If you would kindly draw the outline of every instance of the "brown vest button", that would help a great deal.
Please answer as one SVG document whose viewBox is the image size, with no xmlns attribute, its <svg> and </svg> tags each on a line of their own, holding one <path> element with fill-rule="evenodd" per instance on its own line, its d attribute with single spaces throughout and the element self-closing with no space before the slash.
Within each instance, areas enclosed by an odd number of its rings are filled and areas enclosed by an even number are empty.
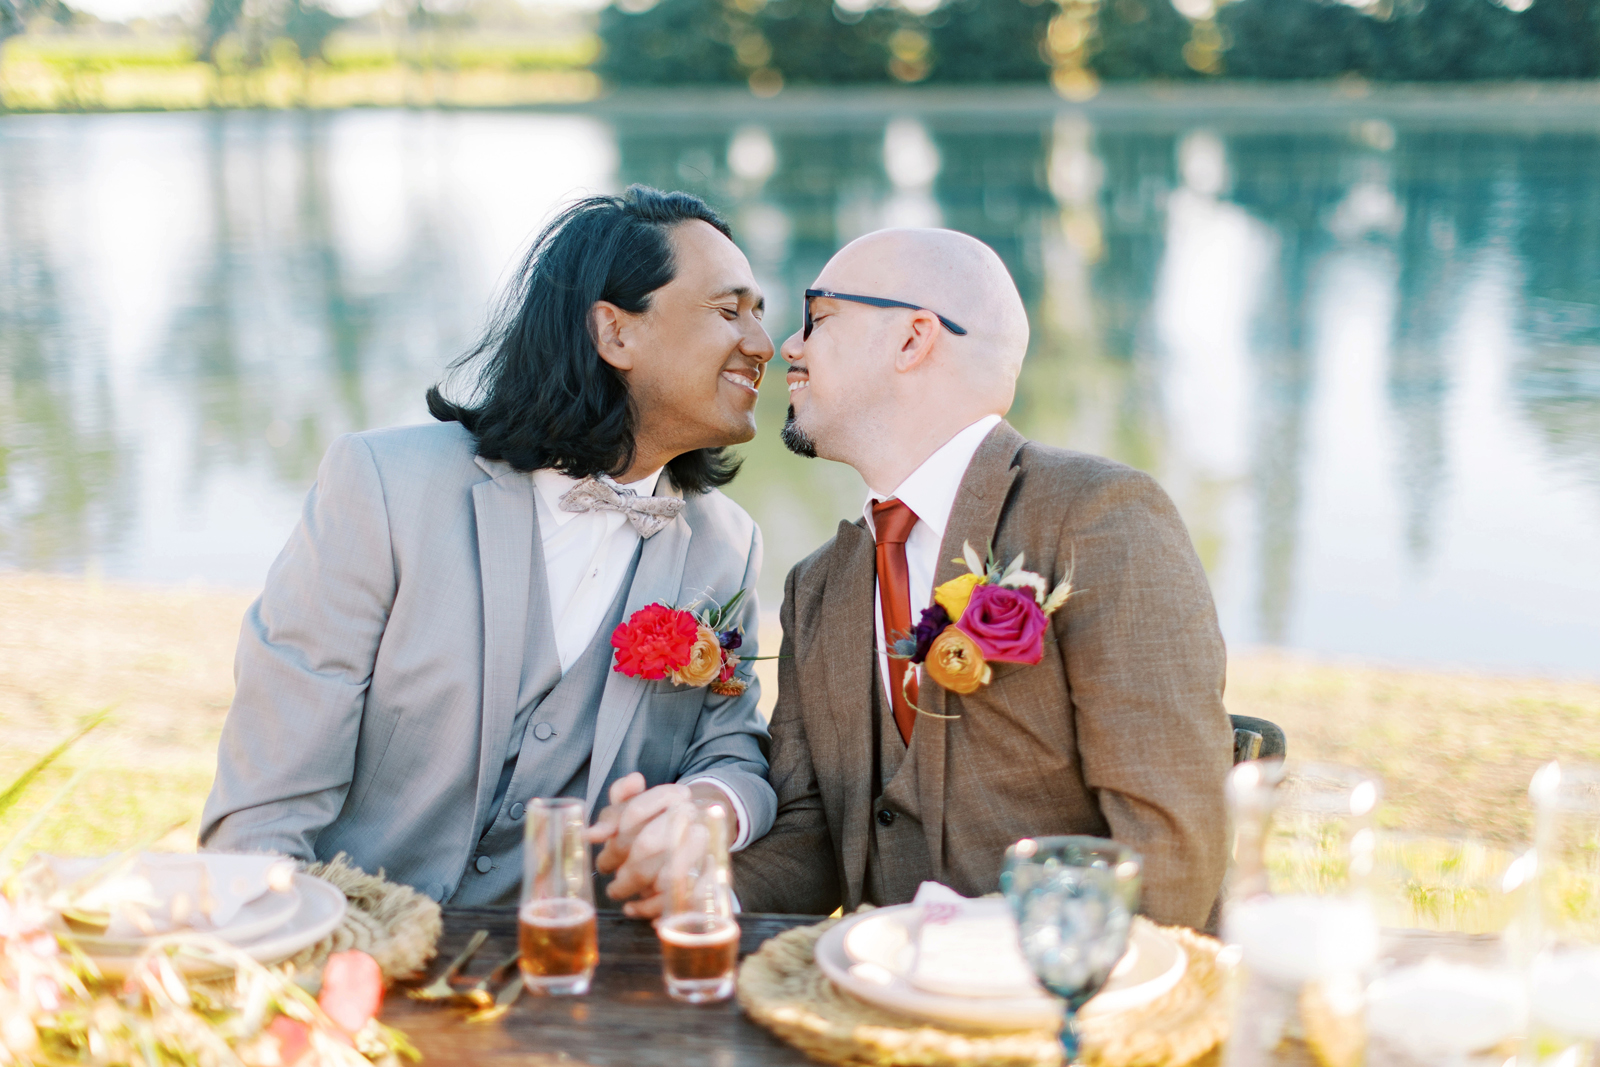
<svg viewBox="0 0 1600 1067">
<path fill-rule="evenodd" d="M 880 826 L 887 827 L 893 823 L 895 818 L 895 813 L 887 809 L 878 810 L 877 817 L 877 821 Z"/>
</svg>

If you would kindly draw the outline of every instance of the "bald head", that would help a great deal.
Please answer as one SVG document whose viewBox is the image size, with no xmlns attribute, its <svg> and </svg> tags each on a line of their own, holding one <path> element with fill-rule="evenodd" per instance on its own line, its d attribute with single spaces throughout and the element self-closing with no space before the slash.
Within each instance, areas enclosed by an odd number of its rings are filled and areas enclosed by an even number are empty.
<svg viewBox="0 0 1600 1067">
<path fill-rule="evenodd" d="M 844 246 L 826 265 L 812 287 L 839 294 L 904 302 L 917 310 L 885 308 L 855 300 L 820 296 L 808 301 L 810 331 L 797 331 L 783 343 L 791 410 L 784 432 L 785 443 L 797 452 L 851 464 L 875 491 L 889 492 L 954 435 L 985 416 L 1009 411 L 1029 337 L 1027 315 L 1010 275 L 994 250 L 970 236 L 943 229 L 892 229 L 871 233 Z M 943 327 L 939 317 L 962 327 L 960 335 Z"/>
<path fill-rule="evenodd" d="M 998 255 L 986 244 L 966 234 L 944 229 L 887 229 L 870 233 L 849 243 L 831 259 L 818 279 L 818 286 L 836 291 L 879 295 L 918 304 L 966 328 L 966 336 L 952 338 L 951 350 L 971 361 L 973 372 L 998 372 L 1014 382 L 1028 347 L 1029 327 L 1025 309 L 1012 277 Z"/>
</svg>

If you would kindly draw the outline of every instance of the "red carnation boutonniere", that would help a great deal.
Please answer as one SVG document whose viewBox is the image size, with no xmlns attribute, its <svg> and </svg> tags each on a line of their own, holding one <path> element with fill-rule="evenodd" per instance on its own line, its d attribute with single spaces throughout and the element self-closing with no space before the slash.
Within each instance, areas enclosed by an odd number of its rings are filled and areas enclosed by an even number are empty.
<svg viewBox="0 0 1600 1067">
<path fill-rule="evenodd" d="M 1071 571 L 1052 589 L 1041 575 L 1023 569 L 1024 555 L 1020 554 L 1002 568 L 990 553 L 986 564 L 966 542 L 962 560 L 970 571 L 934 589 L 935 605 L 924 610 L 911 635 L 894 641 L 890 654 L 923 666 L 928 678 L 946 690 L 968 695 L 993 680 L 992 663 L 1003 662 L 1033 664 L 1040 662 L 1048 620 L 1072 595 Z"/>
<path fill-rule="evenodd" d="M 735 653 L 742 646 L 742 628 L 727 625 L 746 591 L 742 589 L 724 605 L 696 612 L 654 602 L 636 611 L 612 633 L 611 644 L 616 650 L 614 670 L 628 676 L 650 680 L 669 679 L 678 684 L 696 687 L 705 686 L 718 696 L 741 696 L 749 683 L 736 675 L 740 662 L 761 657 L 741 657 Z"/>
</svg>

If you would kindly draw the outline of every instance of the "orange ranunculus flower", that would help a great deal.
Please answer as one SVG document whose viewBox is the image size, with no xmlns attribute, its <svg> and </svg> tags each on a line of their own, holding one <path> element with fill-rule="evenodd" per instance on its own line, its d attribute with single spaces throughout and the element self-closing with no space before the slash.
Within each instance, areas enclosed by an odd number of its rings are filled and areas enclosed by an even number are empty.
<svg viewBox="0 0 1600 1067">
<path fill-rule="evenodd" d="M 970 694 L 991 680 L 992 672 L 975 642 L 963 631 L 951 624 L 932 641 L 923 667 L 931 680 L 946 690 L 961 694 Z"/>
<path fill-rule="evenodd" d="M 968 573 L 943 583 L 934 590 L 934 601 L 945 609 L 953 623 L 959 621 L 969 602 L 973 591 L 984 579 L 980 575 Z"/>
<path fill-rule="evenodd" d="M 698 629 L 694 643 L 691 648 L 688 663 L 671 674 L 672 680 L 680 684 L 691 686 L 704 686 L 715 680 L 722 671 L 723 661 L 720 641 L 716 633 L 702 624 Z"/>
</svg>

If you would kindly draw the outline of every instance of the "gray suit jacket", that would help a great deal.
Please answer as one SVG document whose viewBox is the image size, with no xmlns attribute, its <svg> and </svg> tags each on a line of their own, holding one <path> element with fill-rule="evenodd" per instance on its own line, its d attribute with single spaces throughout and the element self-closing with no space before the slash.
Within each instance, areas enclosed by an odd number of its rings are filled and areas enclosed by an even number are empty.
<svg viewBox="0 0 1600 1067">
<path fill-rule="evenodd" d="M 1147 475 L 1104 459 L 1033 444 L 1003 422 L 981 443 L 960 485 L 941 549 L 935 585 L 958 576 L 964 540 L 1006 562 L 1025 551 L 1027 566 L 1054 584 L 1073 566 L 1075 594 L 1052 618 L 1040 664 L 993 664 L 993 683 L 963 697 L 924 680 L 918 700 L 931 712 L 956 718 L 919 717 L 913 730 L 918 806 L 933 877 L 971 896 L 996 891 L 1004 848 L 1025 835 L 1091 834 L 1124 840 L 1144 856 L 1144 912 L 1163 922 L 1202 925 L 1219 892 L 1228 856 L 1222 783 L 1231 764 L 1231 728 L 1223 707 L 1224 651 L 1209 587 L 1182 522 L 1165 493 Z M 735 857 L 735 882 L 746 910 L 821 913 L 861 904 L 874 814 L 871 701 L 876 678 L 874 603 L 875 545 L 863 522 L 841 523 L 835 538 L 790 571 L 783 605 L 779 695 L 771 727 L 772 778 L 781 806 L 772 833 Z"/>
<path fill-rule="evenodd" d="M 532 479 L 502 463 L 476 457 L 474 438 L 457 423 L 442 423 L 346 435 L 330 446 L 296 531 L 270 570 L 265 590 L 245 615 L 236 660 L 236 694 L 221 738 L 217 778 L 202 818 L 201 844 L 212 849 L 273 850 L 308 860 L 347 852 L 356 865 L 449 899 L 488 824 L 525 670 L 559 669 L 554 643 L 526 627 L 550 628 Z M 757 836 L 769 829 L 776 799 L 766 780 L 765 732 L 755 683 L 738 698 L 717 697 L 705 689 L 631 678 L 612 671 L 599 701 L 587 793 L 591 814 L 611 780 L 638 769 L 652 786 L 710 772 L 739 793 Z M 685 605 L 701 597 L 723 602 L 744 587 L 745 655 L 753 655 L 759 615 L 754 590 L 761 559 L 760 533 L 744 511 L 716 491 L 691 497 L 674 523 L 644 542 L 625 612 L 655 601 Z M 525 663 L 529 649 L 550 662 Z"/>
</svg>

